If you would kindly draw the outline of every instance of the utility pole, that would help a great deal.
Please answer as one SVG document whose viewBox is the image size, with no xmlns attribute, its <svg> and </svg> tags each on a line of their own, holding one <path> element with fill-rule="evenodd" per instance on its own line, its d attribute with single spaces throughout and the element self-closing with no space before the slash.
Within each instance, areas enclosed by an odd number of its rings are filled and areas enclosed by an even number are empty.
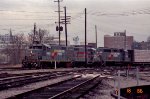
<svg viewBox="0 0 150 99">
<path fill-rule="evenodd" d="M 39 27 L 39 31 L 38 35 L 39 39 L 38 37 L 40 45 L 42 42 L 41 43 L 42 39 L 41 35 L 42 37 L 41 33 L 41 29 Z"/>
<path fill-rule="evenodd" d="M 66 7 L 64 7 L 65 19 L 65 30 L 66 42 L 66 47 L 68 45 L 67 42 L 67 20 L 66 11 Z"/>
<path fill-rule="evenodd" d="M 70 17 L 72 16 L 67 16 L 66 7 L 64 7 L 64 18 L 62 18 L 60 23 L 63 24 L 65 24 L 65 32 L 66 42 L 66 46 L 68 46 L 67 40 L 68 42 L 67 37 L 67 24 L 70 24 Z"/>
<path fill-rule="evenodd" d="M 95 24 L 95 32 L 96 36 L 95 34 L 96 38 L 96 49 L 97 47 L 97 26 Z"/>
<path fill-rule="evenodd" d="M 136 74 L 137 86 L 139 86 L 139 69 L 140 68 L 136 67 Z"/>
<path fill-rule="evenodd" d="M 86 17 L 87 13 L 86 8 L 85 9 L 85 67 L 87 67 L 87 43 L 86 45 L 87 39 L 87 15 Z"/>
<path fill-rule="evenodd" d="M 127 49 L 126 46 L 126 30 L 124 30 L 125 35 L 123 36 L 125 36 L 124 39 L 124 49 L 126 50 Z"/>
<path fill-rule="evenodd" d="M 11 27 L 10 29 L 10 43 L 13 43 L 13 39 Z"/>
<path fill-rule="evenodd" d="M 33 38 L 32 44 L 33 43 L 34 44 L 36 33 L 36 23 L 34 23 L 34 29 L 33 33 L 34 31 Z"/>
<path fill-rule="evenodd" d="M 53 2 L 58 2 L 58 11 L 55 12 L 58 12 L 58 25 L 59 37 L 59 46 L 60 44 L 60 34 L 61 36 L 60 31 L 61 31 L 60 28 L 60 11 L 61 13 L 60 8 L 60 2 L 63 2 L 59 0 Z"/>
</svg>

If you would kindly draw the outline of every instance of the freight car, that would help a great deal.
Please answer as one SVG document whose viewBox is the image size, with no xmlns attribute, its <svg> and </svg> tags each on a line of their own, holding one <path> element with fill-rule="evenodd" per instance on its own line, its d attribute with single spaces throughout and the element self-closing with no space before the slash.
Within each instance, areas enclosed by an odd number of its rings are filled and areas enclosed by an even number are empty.
<svg viewBox="0 0 150 99">
<path fill-rule="evenodd" d="M 135 66 L 150 66 L 150 50 L 132 50 L 130 51 L 130 55 L 132 58 L 132 65 Z"/>
<path fill-rule="evenodd" d="M 73 46 L 65 47 L 67 46 L 50 45 L 52 46 L 45 44 L 32 44 L 26 52 L 26 55 L 23 61 L 22 62 L 22 67 L 25 68 L 54 68 L 55 62 L 57 62 L 57 67 L 72 67 L 76 66 L 76 67 L 80 66 L 84 66 L 85 64 L 85 51 L 84 47 L 77 47 Z M 100 63 L 100 59 L 96 56 L 96 49 L 92 48 L 87 48 L 87 63 L 89 66 L 98 65 Z"/>
</svg>

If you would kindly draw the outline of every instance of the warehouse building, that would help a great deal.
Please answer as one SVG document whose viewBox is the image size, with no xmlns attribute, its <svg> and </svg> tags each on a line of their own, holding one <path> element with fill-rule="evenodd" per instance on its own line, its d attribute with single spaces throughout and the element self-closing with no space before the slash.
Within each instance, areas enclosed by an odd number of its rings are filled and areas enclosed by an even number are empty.
<svg viewBox="0 0 150 99">
<path fill-rule="evenodd" d="M 115 48 L 122 49 L 131 50 L 132 48 L 133 40 L 133 36 L 126 36 L 126 31 L 124 32 L 116 32 L 115 31 L 114 36 L 106 35 L 104 37 L 104 47 L 109 48 Z"/>
</svg>

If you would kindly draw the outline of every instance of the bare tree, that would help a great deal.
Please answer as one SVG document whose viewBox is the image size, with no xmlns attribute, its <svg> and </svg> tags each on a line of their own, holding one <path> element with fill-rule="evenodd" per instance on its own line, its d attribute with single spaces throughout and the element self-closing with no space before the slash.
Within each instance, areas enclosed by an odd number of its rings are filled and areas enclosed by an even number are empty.
<svg viewBox="0 0 150 99">
<path fill-rule="evenodd" d="M 34 34 L 31 32 L 32 33 L 28 33 L 28 38 L 27 36 L 28 42 L 32 43 L 33 41 Z"/>
<path fill-rule="evenodd" d="M 16 50 L 14 53 L 16 54 L 16 60 L 17 58 L 16 63 L 20 63 L 22 59 L 23 56 L 22 56 L 25 49 L 25 39 L 24 34 L 18 34 L 15 39 L 14 42 L 14 44 L 13 45 Z"/>
<path fill-rule="evenodd" d="M 35 34 L 34 31 L 30 31 L 32 32 L 28 34 L 28 40 L 31 44 L 32 41 L 32 43 L 36 41 L 39 41 L 37 42 L 42 43 L 43 42 L 45 37 L 47 37 L 49 33 L 48 32 L 47 30 L 43 29 L 39 29 L 39 31 L 35 31 Z"/>
<path fill-rule="evenodd" d="M 41 44 L 44 40 L 44 37 L 48 36 L 49 32 L 48 34 L 48 31 L 43 29 L 44 30 L 40 29 L 39 28 L 38 38 L 39 36 L 39 41 Z"/>
<path fill-rule="evenodd" d="M 24 34 L 17 34 L 15 37 L 14 35 L 13 42 L 7 44 L 6 48 L 1 51 L 8 56 L 9 56 L 10 62 L 10 63 L 15 64 L 16 64 L 20 63 L 23 56 L 23 52 L 25 51 L 22 51 L 26 49 L 24 48 L 25 40 L 25 39 Z"/>
</svg>

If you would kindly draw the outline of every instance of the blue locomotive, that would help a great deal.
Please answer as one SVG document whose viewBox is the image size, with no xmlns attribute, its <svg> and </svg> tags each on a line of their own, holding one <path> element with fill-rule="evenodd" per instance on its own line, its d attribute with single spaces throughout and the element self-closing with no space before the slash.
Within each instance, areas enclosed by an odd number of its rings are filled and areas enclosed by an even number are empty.
<svg viewBox="0 0 150 99">
<path fill-rule="evenodd" d="M 33 44 L 29 46 L 29 48 L 26 52 L 25 58 L 23 59 L 22 63 L 22 67 L 25 68 L 54 68 L 56 62 L 58 68 L 59 67 L 81 67 L 86 65 L 84 64 L 88 64 L 86 66 L 94 67 L 95 66 L 108 66 L 125 65 L 130 63 L 131 61 L 131 57 L 130 59 L 128 51 L 124 51 L 123 49 L 105 48 L 100 47 L 98 48 L 87 47 L 87 63 L 85 63 L 85 50 L 84 46 L 62 46 L 56 45 L 38 44 Z"/>
<path fill-rule="evenodd" d="M 122 49 L 110 48 L 106 48 L 100 47 L 98 48 L 97 49 L 97 53 L 99 56 L 102 63 L 101 65 L 108 66 L 125 66 L 131 63 L 132 62 L 132 58 L 130 54 L 131 51 L 129 50 L 125 51 L 127 50 Z"/>
<path fill-rule="evenodd" d="M 31 46 L 30 44 L 28 51 L 27 49 L 26 54 L 24 60 L 22 62 L 22 67 L 27 68 L 53 68 L 55 63 L 56 61 L 57 63 L 57 67 L 73 67 L 84 66 L 85 62 L 85 51 L 84 47 L 79 47 L 71 46 L 65 47 L 67 46 L 50 45 L 44 44 L 32 44 Z M 87 64 L 91 65 L 99 62 L 100 61 L 96 55 L 96 49 L 94 48 L 87 48 Z"/>
</svg>

